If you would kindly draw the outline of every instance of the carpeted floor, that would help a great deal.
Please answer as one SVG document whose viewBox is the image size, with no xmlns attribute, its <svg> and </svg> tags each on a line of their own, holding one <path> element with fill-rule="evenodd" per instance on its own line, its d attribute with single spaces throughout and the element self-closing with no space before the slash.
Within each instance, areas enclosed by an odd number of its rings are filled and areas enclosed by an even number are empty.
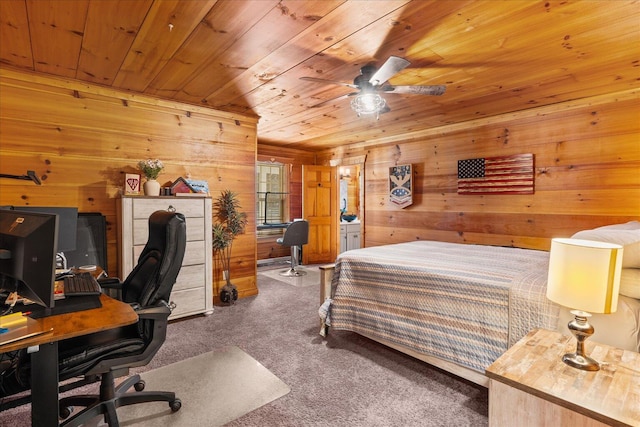
<svg viewBox="0 0 640 427">
<path fill-rule="evenodd" d="M 410 357 L 355 334 L 343 331 L 332 331 L 326 340 L 319 336 L 318 300 L 319 292 L 317 286 L 290 286 L 279 280 L 271 279 L 259 268 L 257 296 L 242 299 L 232 306 L 216 306 L 213 314 L 174 322 L 169 325 L 167 341 L 149 365 L 137 371 L 145 371 L 229 346 L 236 346 L 251 356 L 291 388 L 291 392 L 226 424 L 230 426 L 353 426 L 357 427 L 430 426 L 487 426 L 488 394 L 486 389 L 463 380 Z M 19 408 L 0 414 L 0 425 L 28 426 L 29 407 Z M 218 425 L 215 417 L 199 425 Z M 242 393 L 237 393 L 236 399 L 243 399 Z"/>
</svg>

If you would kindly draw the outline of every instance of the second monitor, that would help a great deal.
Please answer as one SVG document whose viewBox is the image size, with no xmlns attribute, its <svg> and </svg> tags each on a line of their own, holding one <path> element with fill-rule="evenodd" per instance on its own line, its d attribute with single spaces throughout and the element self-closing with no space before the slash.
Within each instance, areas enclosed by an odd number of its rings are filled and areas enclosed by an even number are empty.
<svg viewBox="0 0 640 427">
<path fill-rule="evenodd" d="M 54 284 L 56 247 L 58 231 L 58 216 L 51 214 L 11 210 L 0 210 L 0 291 L 11 292 L 16 292 L 21 296 L 47 308 L 54 308 Z"/>
<path fill-rule="evenodd" d="M 69 252 L 76 249 L 76 241 L 77 229 L 78 211 L 77 207 L 32 206 L 13 206 L 12 209 L 28 212 L 37 212 L 41 213 L 54 214 L 58 216 L 58 224 L 59 230 L 57 244 L 57 260 L 56 264 L 58 268 L 63 269 L 70 267 L 65 256 L 65 252 Z"/>
</svg>

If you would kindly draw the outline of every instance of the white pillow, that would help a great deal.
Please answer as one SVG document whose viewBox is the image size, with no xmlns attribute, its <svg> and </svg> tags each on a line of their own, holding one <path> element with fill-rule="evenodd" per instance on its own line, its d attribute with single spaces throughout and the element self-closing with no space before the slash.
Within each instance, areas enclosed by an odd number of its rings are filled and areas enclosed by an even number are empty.
<svg viewBox="0 0 640 427">
<path fill-rule="evenodd" d="M 623 268 L 621 273 L 621 277 L 619 293 L 626 296 L 638 299 L 640 299 L 640 269 L 632 268 Z"/>
<path fill-rule="evenodd" d="M 640 229 L 640 221 L 628 221 L 630 222 L 620 224 L 616 224 L 599 227 L 596 228 L 596 230 L 607 229 L 631 230 L 636 230 Z"/>
<path fill-rule="evenodd" d="M 622 268 L 640 268 L 640 229 L 636 230 L 600 228 L 596 229 L 580 231 L 574 234 L 571 238 L 596 241 L 618 244 L 624 247 Z"/>
</svg>

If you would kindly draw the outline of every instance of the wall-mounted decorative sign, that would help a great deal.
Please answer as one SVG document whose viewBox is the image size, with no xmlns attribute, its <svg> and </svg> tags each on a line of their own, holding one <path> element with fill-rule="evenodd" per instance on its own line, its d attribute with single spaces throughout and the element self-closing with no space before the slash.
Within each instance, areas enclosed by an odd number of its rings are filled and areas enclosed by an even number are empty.
<svg viewBox="0 0 640 427">
<path fill-rule="evenodd" d="M 532 153 L 507 156 L 470 159 L 458 161 L 458 194 L 534 194 L 534 157 Z"/>
<path fill-rule="evenodd" d="M 140 174 L 134 174 L 126 173 L 125 176 L 125 185 L 124 183 L 125 190 L 125 194 L 139 194 L 140 190 Z"/>
<path fill-rule="evenodd" d="M 411 163 L 406 165 L 399 165 L 389 168 L 389 192 L 390 202 L 402 208 L 409 206 L 413 203 L 412 196 L 412 167 Z"/>
</svg>

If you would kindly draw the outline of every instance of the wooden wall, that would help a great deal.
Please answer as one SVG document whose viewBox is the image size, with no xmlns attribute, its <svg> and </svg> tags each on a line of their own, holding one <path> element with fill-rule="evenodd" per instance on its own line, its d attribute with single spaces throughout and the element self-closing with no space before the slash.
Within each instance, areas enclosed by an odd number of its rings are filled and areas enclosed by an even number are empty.
<svg viewBox="0 0 640 427">
<path fill-rule="evenodd" d="M 263 162 L 274 162 L 289 165 L 289 217 L 293 219 L 302 217 L 302 165 L 315 165 L 315 154 L 311 152 L 283 147 L 278 147 L 262 144 L 258 144 L 258 153 L 257 160 Z M 281 236 L 271 235 L 257 238 L 257 259 L 262 260 L 281 257 L 285 257 L 290 255 L 290 249 L 277 244 L 276 239 Z"/>
<path fill-rule="evenodd" d="M 532 109 L 407 135 L 394 135 L 383 144 L 373 147 L 353 145 L 318 153 L 318 164 L 328 164 L 331 159 L 346 159 L 356 156 L 366 156 L 365 179 L 365 246 L 371 246 L 422 239 L 548 249 L 551 237 L 568 237 L 578 230 L 640 218 L 640 105 L 638 91 L 631 91 L 558 104 L 550 107 Z M 457 160 L 515 154 L 533 153 L 535 157 L 535 193 L 531 195 L 457 195 Z M 388 167 L 407 163 L 414 165 L 414 203 L 403 210 L 390 205 L 388 195 Z"/>
<path fill-rule="evenodd" d="M 101 212 L 107 216 L 109 271 L 117 273 L 116 200 L 122 188 L 125 172 L 136 173 L 136 162 L 146 158 L 161 158 L 167 167 L 159 179 L 166 182 L 185 175 L 209 181 L 213 197 L 227 187 L 238 193 L 251 225 L 255 223 L 255 159 L 292 164 L 291 217 L 301 216 L 301 168 L 303 164 L 328 164 L 331 159 L 366 158 L 364 194 L 364 245 L 369 246 L 420 239 L 504 245 L 548 249 L 550 238 L 610 223 L 640 219 L 640 99 L 635 90 L 537 108 L 411 134 L 388 136 L 376 146 L 352 145 L 317 153 L 256 144 L 256 119 L 112 90 L 75 81 L 58 79 L 0 68 L 0 173 L 20 175 L 34 169 L 44 184 L 6 179 L 0 180 L 0 205 L 27 205 L 78 206 L 82 212 Z M 529 152 L 535 155 L 535 195 L 457 195 L 457 160 Z M 257 244 L 254 226 L 234 244 L 232 279 L 243 296 L 257 294 L 256 277 Z M 387 193 L 388 166 L 406 163 L 414 164 L 414 204 L 402 210 L 389 205 Z M 217 266 L 214 275 L 220 281 L 222 276 Z M 277 255 L 268 249 L 267 257 Z"/>
<path fill-rule="evenodd" d="M 207 180 L 214 198 L 224 189 L 230 189 L 239 194 L 241 205 L 248 215 L 251 226 L 234 243 L 232 257 L 232 282 L 238 286 L 240 296 L 256 294 L 256 251 L 255 220 L 255 166 L 257 147 L 256 127 L 258 119 L 113 90 L 69 80 L 57 79 L 0 68 L 0 173 L 20 175 L 31 169 L 42 179 L 42 186 L 30 182 L 7 179 L 0 180 L 0 205 L 22 205 L 77 206 L 81 212 L 100 212 L 107 216 L 108 270 L 114 276 L 119 270 L 117 262 L 116 199 L 122 191 L 125 173 L 137 173 L 137 161 L 149 158 L 160 158 L 167 167 L 158 179 L 162 183 L 172 181 L 181 176 Z M 220 269 L 217 265 L 213 273 L 217 281 L 222 281 Z M 214 296 L 218 294 L 219 283 L 214 286 Z"/>
</svg>

